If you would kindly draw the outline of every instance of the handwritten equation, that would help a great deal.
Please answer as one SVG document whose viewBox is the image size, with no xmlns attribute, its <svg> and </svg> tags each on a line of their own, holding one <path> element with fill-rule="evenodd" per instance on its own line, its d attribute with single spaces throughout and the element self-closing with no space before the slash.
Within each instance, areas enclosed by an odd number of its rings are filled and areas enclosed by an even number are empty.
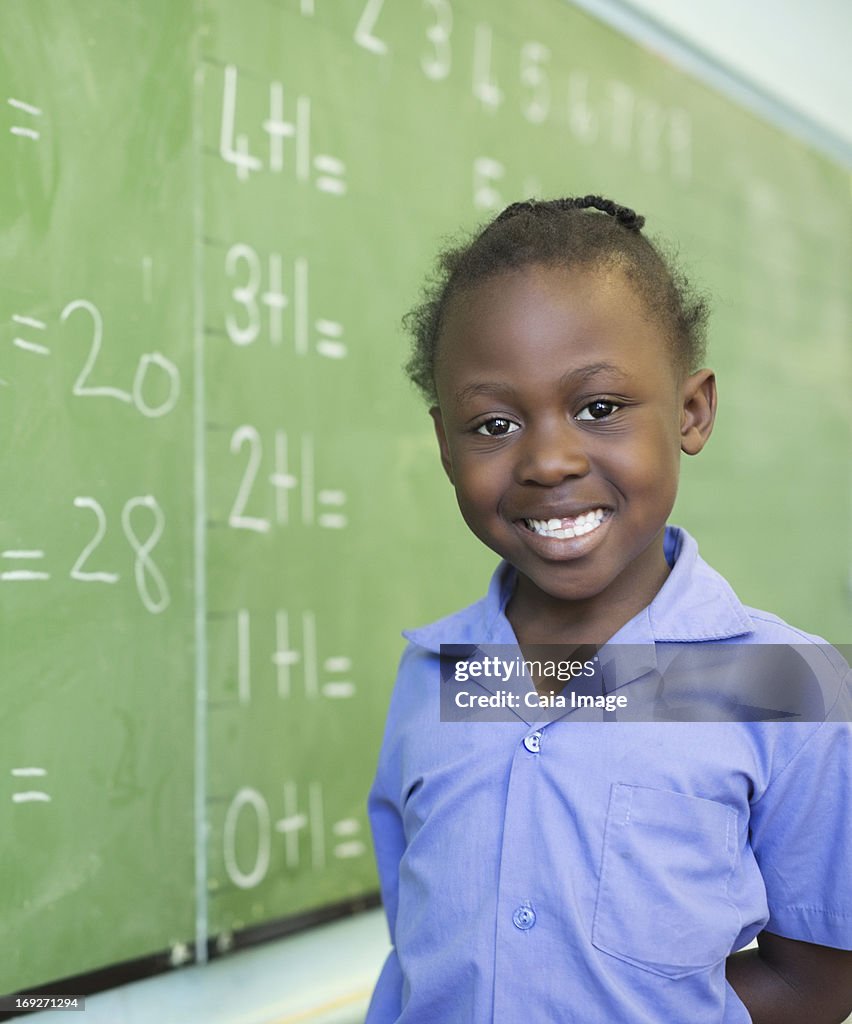
<svg viewBox="0 0 852 1024">
<path fill-rule="evenodd" d="M 361 836 L 364 831 L 362 821 L 350 816 L 327 822 L 323 782 L 317 780 L 304 783 L 289 778 L 283 782 L 278 804 L 281 814 L 274 817 L 269 801 L 258 789 L 248 786 L 241 787 L 229 801 L 225 815 L 221 839 L 224 865 L 229 882 L 241 889 L 254 889 L 268 877 L 273 860 L 274 842 L 280 835 L 283 849 L 283 868 L 291 870 L 299 869 L 306 854 L 309 866 L 316 872 L 325 869 L 329 860 L 349 860 L 365 856 L 369 849 Z M 237 853 L 238 837 L 254 845 L 253 856 L 246 857 L 244 846 L 242 863 Z M 221 882 L 211 878 L 209 889 L 214 893 L 221 889 Z"/>
<path fill-rule="evenodd" d="M 231 287 L 232 308 L 227 311 L 224 318 L 225 332 L 234 345 L 242 347 L 250 346 L 265 333 L 273 347 L 281 346 L 285 339 L 285 324 L 295 355 L 304 356 L 311 352 L 336 361 L 348 355 L 343 323 L 326 317 L 310 318 L 310 265 L 305 255 L 293 258 L 286 292 L 283 280 L 283 257 L 279 252 L 268 253 L 265 269 L 257 251 L 249 245 L 241 242 L 228 247 L 224 263 L 225 275 Z M 208 325 L 207 333 L 218 333 L 220 329 L 217 325 Z"/>
<path fill-rule="evenodd" d="M 58 317 L 63 325 L 76 313 L 82 313 L 89 329 L 89 335 L 82 334 L 88 345 L 71 388 L 71 395 L 82 398 L 110 398 L 132 406 L 146 418 L 157 418 L 167 415 L 175 408 L 180 394 L 180 373 L 174 362 L 158 351 L 145 353 L 138 359 L 130 390 L 98 380 L 97 364 L 104 342 L 104 321 L 100 309 L 88 299 L 75 299 L 65 306 Z M 40 318 L 16 312 L 11 315 L 13 330 L 11 345 L 22 353 L 48 358 L 53 350 L 48 344 L 48 323 Z M 149 377 L 160 377 L 159 383 L 149 384 Z M 151 391 L 155 394 L 154 400 L 147 397 Z M 76 340 L 72 334 L 71 343 Z"/>
<path fill-rule="evenodd" d="M 37 142 L 41 137 L 41 128 L 35 126 L 40 124 L 39 120 L 43 115 L 42 108 L 16 98 L 9 97 L 6 102 L 14 113 L 15 123 L 11 124 L 8 129 L 11 134 L 20 138 Z M 26 123 L 20 124 L 16 122 L 22 120 Z M 24 115 L 22 119 L 20 115 Z"/>
<path fill-rule="evenodd" d="M 133 553 L 133 576 L 139 597 L 146 610 L 153 614 L 158 614 L 167 608 L 171 600 L 168 586 L 152 555 L 162 535 L 165 525 L 165 516 L 160 505 L 152 495 L 141 495 L 129 499 L 122 507 L 120 514 L 121 527 Z M 73 508 L 88 510 L 94 517 L 93 532 L 66 574 L 73 581 L 85 583 L 116 584 L 122 579 L 120 572 L 100 566 L 96 552 L 106 536 L 108 526 L 107 515 L 101 502 L 92 496 L 76 496 L 73 501 Z M 45 568 L 46 551 L 40 548 L 17 548 L 0 551 L 0 583 L 37 583 L 50 581 L 52 573 Z M 137 527 L 139 511 L 144 509 L 149 522 L 149 531 L 145 533 Z"/>
<path fill-rule="evenodd" d="M 14 780 L 26 780 L 18 784 L 28 786 L 11 794 L 11 800 L 13 804 L 19 805 L 37 803 L 49 803 L 53 798 L 43 789 L 32 789 L 34 783 L 29 780 L 42 780 L 48 775 L 47 770 L 41 767 L 19 767 L 11 769 L 10 774 Z"/>
<path fill-rule="evenodd" d="M 235 697 L 211 702 L 211 707 L 217 709 L 234 709 L 236 705 L 249 706 L 258 686 L 269 688 L 280 700 L 295 696 L 298 685 L 300 694 L 311 701 L 323 698 L 335 701 L 349 699 L 356 695 L 357 689 L 352 673 L 353 663 L 351 656 L 340 652 L 321 654 L 323 645 L 318 637 L 316 612 L 308 609 L 296 614 L 285 609 L 277 609 L 272 620 L 266 615 L 258 625 L 258 614 L 242 607 L 235 612 L 210 613 L 213 620 L 227 619 L 231 622 L 236 664 Z M 262 629 L 265 639 L 257 639 Z M 262 677 L 259 684 L 257 679 L 259 672 Z"/>
<path fill-rule="evenodd" d="M 224 69 L 219 151 L 223 160 L 235 168 L 237 179 L 242 182 L 248 181 L 252 173 L 265 169 L 272 173 L 280 173 L 290 169 L 299 183 L 312 183 L 319 191 L 341 197 L 347 193 L 346 164 L 339 157 L 325 153 L 312 154 L 311 137 L 311 97 L 300 93 L 294 97 L 292 119 L 285 120 L 285 89 L 280 81 L 268 82 L 269 100 L 268 114 L 257 127 L 267 136 L 267 149 L 264 157 L 250 152 L 248 133 L 237 129 L 237 102 L 239 71 L 235 65 L 227 65 Z M 286 159 L 284 148 L 292 144 L 292 159 Z"/>
</svg>

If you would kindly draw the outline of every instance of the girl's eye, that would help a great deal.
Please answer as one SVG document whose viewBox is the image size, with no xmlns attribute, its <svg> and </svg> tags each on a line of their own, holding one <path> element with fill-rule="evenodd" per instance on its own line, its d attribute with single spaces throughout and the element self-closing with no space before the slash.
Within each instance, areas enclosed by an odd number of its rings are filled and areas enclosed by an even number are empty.
<svg viewBox="0 0 852 1024">
<path fill-rule="evenodd" d="M 505 418 L 492 418 L 485 422 L 476 428 L 476 433 L 494 437 L 501 436 L 511 433 L 519 429 L 517 424 Z"/>
<path fill-rule="evenodd" d="M 577 414 L 576 419 L 586 421 L 600 420 L 609 416 L 621 407 L 613 401 L 599 399 L 590 403 L 586 406 Z"/>
</svg>

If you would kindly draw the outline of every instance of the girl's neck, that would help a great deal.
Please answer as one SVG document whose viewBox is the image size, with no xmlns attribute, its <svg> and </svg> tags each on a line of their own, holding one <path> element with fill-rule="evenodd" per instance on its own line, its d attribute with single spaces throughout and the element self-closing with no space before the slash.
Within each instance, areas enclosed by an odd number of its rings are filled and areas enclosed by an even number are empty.
<svg viewBox="0 0 852 1024">
<path fill-rule="evenodd" d="M 514 592 L 506 607 L 506 614 L 520 646 L 534 644 L 601 645 L 609 640 L 620 628 L 651 603 L 671 572 L 660 547 L 658 555 L 644 570 L 641 580 L 620 579 L 599 594 L 581 600 L 567 601 L 552 597 L 519 574 Z"/>
</svg>

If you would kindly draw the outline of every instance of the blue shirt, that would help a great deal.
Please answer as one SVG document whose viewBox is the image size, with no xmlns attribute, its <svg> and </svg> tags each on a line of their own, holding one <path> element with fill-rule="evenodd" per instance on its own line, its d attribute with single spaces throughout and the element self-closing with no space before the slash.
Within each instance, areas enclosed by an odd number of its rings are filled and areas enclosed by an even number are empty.
<svg viewBox="0 0 852 1024">
<path fill-rule="evenodd" d="M 661 1024 L 749 1024 L 749 1014 L 724 977 L 725 958 L 765 928 L 782 936 L 841 948 L 852 948 L 850 729 L 850 673 L 841 658 L 829 678 L 825 722 L 627 723 L 526 722 L 520 710 L 514 722 L 440 722 L 439 645 L 517 644 L 504 610 L 514 583 L 514 569 L 502 563 L 484 600 L 446 619 L 407 634 L 369 807 L 383 899 L 393 946 L 373 995 L 366 1024 L 458 1024 L 551 1022 L 585 1024 Z M 611 643 L 821 643 L 769 614 L 743 607 L 726 581 L 699 557 L 696 543 L 683 529 L 667 528 L 665 550 L 672 572 L 652 602 L 613 636 Z"/>
</svg>

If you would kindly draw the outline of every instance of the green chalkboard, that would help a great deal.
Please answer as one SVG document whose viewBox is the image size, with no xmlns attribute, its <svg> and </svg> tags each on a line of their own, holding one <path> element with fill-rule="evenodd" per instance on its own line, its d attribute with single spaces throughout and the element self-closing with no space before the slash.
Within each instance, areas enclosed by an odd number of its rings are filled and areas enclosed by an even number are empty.
<svg viewBox="0 0 852 1024">
<path fill-rule="evenodd" d="M 0 8 L 0 628 L 1 715 L 0 992 L 9 992 L 169 950 L 176 964 L 249 928 L 364 896 L 377 888 L 364 808 L 403 629 L 441 615 L 482 594 L 494 559 L 466 532 L 442 477 L 427 417 L 398 371 L 406 350 L 399 326 L 442 238 L 520 196 L 602 192 L 643 212 L 650 230 L 671 238 L 715 302 L 710 352 L 720 380 L 721 416 L 708 451 L 686 465 L 677 516 L 743 596 L 835 641 L 849 641 L 849 251 L 848 178 L 833 164 L 562 1 L 426 0 L 126 0 L 6 0 Z"/>
</svg>

